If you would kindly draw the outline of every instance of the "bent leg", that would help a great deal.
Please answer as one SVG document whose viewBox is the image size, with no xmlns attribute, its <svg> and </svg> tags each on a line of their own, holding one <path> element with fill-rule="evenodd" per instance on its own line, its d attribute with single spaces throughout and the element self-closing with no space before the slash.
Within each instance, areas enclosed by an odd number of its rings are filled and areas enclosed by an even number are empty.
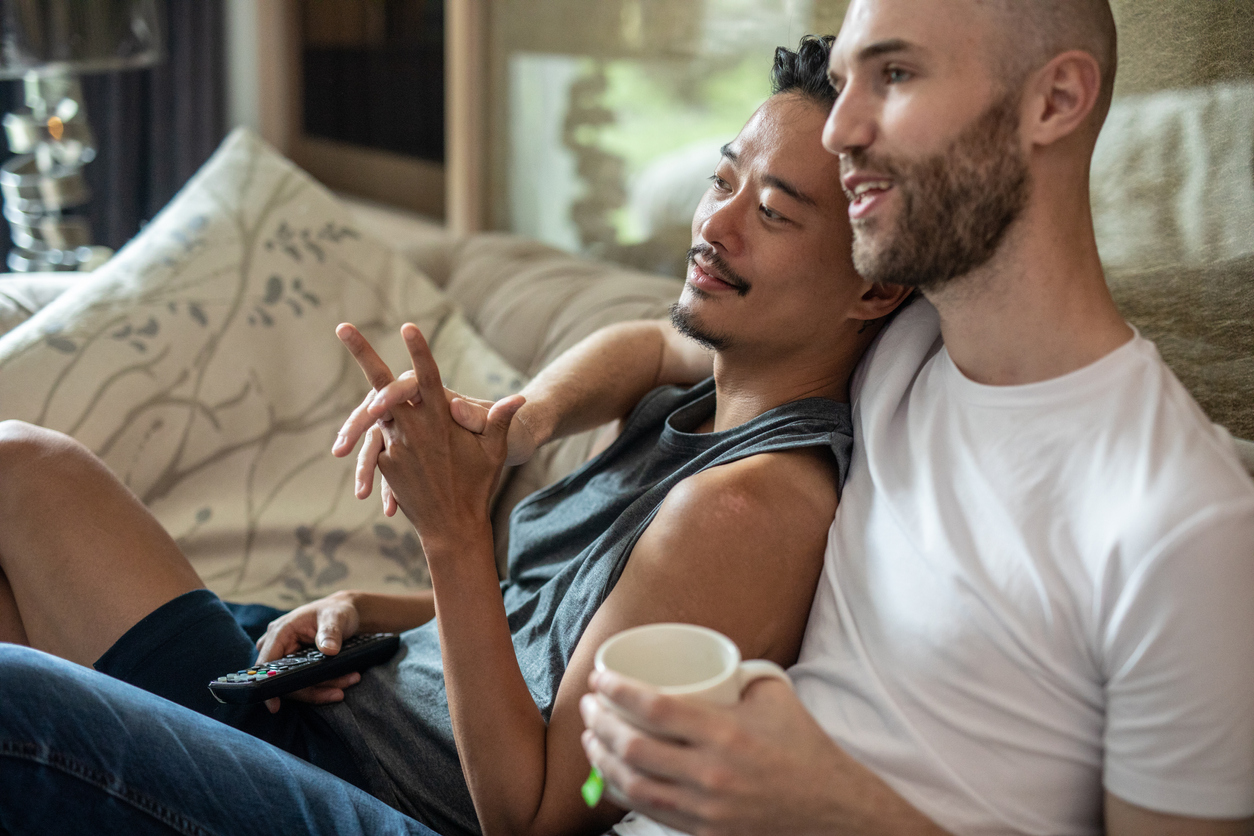
<svg viewBox="0 0 1254 836">
<path fill-rule="evenodd" d="M 89 666 L 135 623 L 164 603 L 203 584 L 169 535 L 130 490 L 89 450 L 69 436 L 16 421 L 0 421 L 0 565 L 22 628 L 29 645 Z M 0 626 L 7 618 L 0 613 Z"/>
<path fill-rule="evenodd" d="M 204 833 L 264 834 L 407 834 L 434 836 L 432 831 L 355 787 L 245 734 L 118 681 L 27 648 L 0 645 L 0 773 L 0 832 L 135 834 Z"/>
</svg>

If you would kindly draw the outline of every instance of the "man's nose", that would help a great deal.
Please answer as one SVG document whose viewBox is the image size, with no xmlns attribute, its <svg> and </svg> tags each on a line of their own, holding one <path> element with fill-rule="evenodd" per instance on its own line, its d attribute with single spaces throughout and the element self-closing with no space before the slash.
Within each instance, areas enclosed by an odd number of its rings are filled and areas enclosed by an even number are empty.
<svg viewBox="0 0 1254 836">
<path fill-rule="evenodd" d="M 850 85 L 843 90 L 834 103 L 825 122 L 822 135 L 822 144 L 830 153 L 838 155 L 867 148 L 876 137 L 876 125 L 873 109 L 868 99 Z"/>
<path fill-rule="evenodd" d="M 744 246 L 744 234 L 745 212 L 753 210 L 746 191 L 741 191 L 730 198 L 710 207 L 710 211 L 702 221 L 699 228 L 700 235 L 707 243 L 729 254 L 739 254 Z"/>
</svg>

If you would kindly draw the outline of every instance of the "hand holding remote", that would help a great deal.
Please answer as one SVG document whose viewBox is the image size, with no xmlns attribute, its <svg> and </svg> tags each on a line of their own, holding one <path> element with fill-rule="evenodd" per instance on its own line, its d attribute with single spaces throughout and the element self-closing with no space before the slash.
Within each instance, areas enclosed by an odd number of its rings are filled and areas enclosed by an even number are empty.
<svg viewBox="0 0 1254 836">
<path fill-rule="evenodd" d="M 299 607 L 270 623 L 265 634 L 257 643 L 259 653 L 257 664 L 262 665 L 295 652 L 301 648 L 311 645 L 330 657 L 338 653 L 345 640 L 356 633 L 359 627 L 359 615 L 351 594 L 347 592 L 337 592 L 327 597 Z M 324 704 L 343 701 L 344 689 L 360 681 L 360 673 L 351 672 L 291 693 L 287 697 L 315 704 Z M 279 709 L 279 697 L 266 700 L 267 709 L 274 713 Z"/>
</svg>

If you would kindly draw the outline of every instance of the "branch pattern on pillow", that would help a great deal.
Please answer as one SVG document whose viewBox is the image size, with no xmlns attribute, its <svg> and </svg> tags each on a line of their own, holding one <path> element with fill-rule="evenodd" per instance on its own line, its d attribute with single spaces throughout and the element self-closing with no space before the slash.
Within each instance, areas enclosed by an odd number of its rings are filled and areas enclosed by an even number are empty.
<svg viewBox="0 0 1254 836">
<path fill-rule="evenodd" d="M 347 210 L 330 193 L 247 131 L 236 131 L 162 213 L 111 261 L 0 339 L 0 418 L 18 418 L 67 432 L 97 452 L 172 534 L 210 588 L 226 597 L 288 607 L 345 587 L 397 591 L 430 585 L 418 540 L 403 517 L 384 518 L 376 499 L 360 503 L 352 497 L 353 458 L 335 459 L 328 453 L 335 432 L 369 387 L 333 332 L 339 321 L 355 322 L 395 370 L 409 365 L 397 328 L 411 320 L 427 335 L 447 385 L 472 396 L 496 399 L 519 389 L 525 380 L 486 345 L 443 293 L 399 256 L 355 227 Z M 66 509 L 65 523 L 74 525 L 73 509 Z"/>
</svg>

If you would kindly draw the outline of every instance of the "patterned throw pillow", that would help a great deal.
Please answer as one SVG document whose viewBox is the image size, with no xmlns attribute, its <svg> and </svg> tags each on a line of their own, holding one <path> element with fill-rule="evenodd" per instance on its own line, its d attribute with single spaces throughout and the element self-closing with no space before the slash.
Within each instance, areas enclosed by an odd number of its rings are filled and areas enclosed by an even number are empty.
<svg viewBox="0 0 1254 836">
<path fill-rule="evenodd" d="M 398 326 L 412 320 L 427 335 L 447 385 L 472 396 L 496 399 L 520 389 L 525 380 L 482 341 L 455 306 L 424 275 L 354 225 L 346 208 L 321 186 L 246 130 L 236 130 L 164 211 L 107 264 L 0 339 L 0 417 L 21 419 L 70 433 L 95 450 L 171 532 L 209 587 L 226 598 L 289 607 L 343 588 L 402 591 L 430 585 L 418 540 L 404 517 L 384 518 L 376 495 L 361 503 L 352 497 L 353 458 L 335 459 L 328 453 L 336 431 L 369 387 L 333 332 L 337 323 L 349 320 L 360 327 L 394 370 L 409 367 Z"/>
</svg>

